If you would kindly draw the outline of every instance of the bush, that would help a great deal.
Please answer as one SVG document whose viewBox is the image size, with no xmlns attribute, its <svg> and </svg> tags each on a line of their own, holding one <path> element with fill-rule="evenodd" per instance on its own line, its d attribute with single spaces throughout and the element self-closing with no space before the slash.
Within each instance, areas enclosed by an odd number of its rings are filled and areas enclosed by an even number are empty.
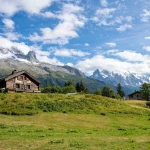
<svg viewBox="0 0 150 150">
<path fill-rule="evenodd" d="M 93 93 L 96 95 L 101 95 L 101 91 L 102 90 L 98 89 Z"/>
<path fill-rule="evenodd" d="M 40 92 L 45 93 L 51 93 L 51 87 L 46 87 L 40 90 L 42 91 Z"/>
<path fill-rule="evenodd" d="M 51 93 L 62 93 L 62 88 L 58 86 L 53 86 L 55 87 L 51 87 Z"/>
<path fill-rule="evenodd" d="M 69 93 L 75 93 L 76 91 L 75 87 L 72 85 L 68 86 L 65 86 L 62 90 L 62 91 L 64 94 Z"/>
</svg>

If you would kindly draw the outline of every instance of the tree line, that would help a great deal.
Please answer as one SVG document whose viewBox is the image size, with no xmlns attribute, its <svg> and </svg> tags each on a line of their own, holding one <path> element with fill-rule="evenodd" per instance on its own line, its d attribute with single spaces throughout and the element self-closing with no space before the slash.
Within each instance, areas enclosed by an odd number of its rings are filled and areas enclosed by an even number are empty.
<svg viewBox="0 0 150 150">
<path fill-rule="evenodd" d="M 57 86 L 53 86 L 51 87 L 48 82 L 44 88 L 42 88 L 41 92 L 44 93 L 65 93 L 63 94 L 70 93 L 77 93 L 75 92 L 82 93 L 90 93 L 88 89 L 84 84 L 81 79 L 81 81 L 79 83 L 78 81 L 75 85 L 72 81 L 65 82 L 64 87 Z M 102 90 L 98 89 L 92 94 L 101 95 L 107 97 L 119 99 L 123 98 L 125 96 L 125 92 L 124 92 L 120 83 L 119 83 L 117 87 L 117 92 L 116 92 L 112 89 L 110 87 L 106 86 L 103 87 Z"/>
<path fill-rule="evenodd" d="M 41 92 L 44 93 L 64 93 L 62 94 L 71 93 L 77 93 L 75 92 L 84 93 L 89 93 L 88 87 L 87 89 L 82 81 L 78 82 L 75 84 L 71 81 L 67 81 L 69 82 L 65 82 L 64 87 L 56 86 L 50 86 L 48 82 L 45 87 L 41 89 Z"/>
</svg>

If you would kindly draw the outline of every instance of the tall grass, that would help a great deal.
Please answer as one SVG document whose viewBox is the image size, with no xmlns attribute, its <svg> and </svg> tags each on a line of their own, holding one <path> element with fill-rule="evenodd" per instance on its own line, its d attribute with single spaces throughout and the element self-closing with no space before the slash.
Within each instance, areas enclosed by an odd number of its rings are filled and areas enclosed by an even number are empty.
<svg viewBox="0 0 150 150">
<path fill-rule="evenodd" d="M 140 110 L 136 108 L 132 108 L 126 104 L 123 103 L 116 100 L 96 95 L 78 95 L 74 96 L 62 94 L 45 94 L 39 93 L 41 94 L 29 93 L 10 93 L 6 94 L 0 94 L 0 113 L 2 114 L 15 115 L 33 115 L 42 112 L 59 112 L 66 113 L 91 114 L 102 114 L 104 115 L 108 113 L 120 113 L 131 114 L 133 113 L 138 114 L 149 113 L 148 111 L 144 110 Z"/>
</svg>

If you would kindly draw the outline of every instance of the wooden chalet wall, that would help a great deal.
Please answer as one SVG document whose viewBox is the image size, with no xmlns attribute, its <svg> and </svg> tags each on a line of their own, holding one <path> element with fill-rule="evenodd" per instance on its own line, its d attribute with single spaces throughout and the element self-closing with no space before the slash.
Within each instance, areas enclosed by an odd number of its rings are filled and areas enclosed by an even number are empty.
<svg viewBox="0 0 150 150">
<path fill-rule="evenodd" d="M 30 86 L 30 93 L 31 92 L 35 91 L 39 91 L 39 83 L 36 83 L 33 79 L 29 77 L 25 74 L 24 74 L 17 76 L 11 79 L 6 82 L 6 88 L 8 88 L 10 92 L 11 91 L 15 91 L 17 89 L 21 89 L 26 91 L 27 90 L 29 91 L 28 87 L 26 86 Z M 19 88 L 15 86 L 17 85 L 15 84 L 19 84 L 20 87 Z"/>
</svg>

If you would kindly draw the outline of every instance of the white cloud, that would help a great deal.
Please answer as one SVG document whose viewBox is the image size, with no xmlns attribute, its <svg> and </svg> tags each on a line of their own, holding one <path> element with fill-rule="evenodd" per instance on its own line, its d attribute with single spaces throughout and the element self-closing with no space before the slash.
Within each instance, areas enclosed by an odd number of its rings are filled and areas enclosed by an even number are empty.
<svg viewBox="0 0 150 150">
<path fill-rule="evenodd" d="M 79 36 L 77 32 L 77 28 L 78 29 L 85 26 L 84 25 L 87 20 L 81 13 L 82 13 L 84 9 L 83 8 L 76 5 L 70 4 L 64 4 L 62 9 L 55 17 L 60 20 L 59 24 L 54 27 L 54 29 L 48 28 L 42 28 L 40 29 L 41 33 L 41 35 L 37 34 L 39 33 L 35 33 L 32 35 L 30 35 L 29 39 L 32 41 L 37 41 L 42 42 L 45 44 L 51 43 L 52 44 L 58 44 L 63 45 L 68 43 L 70 39 L 75 38 L 76 38 Z"/>
<path fill-rule="evenodd" d="M 117 49 L 113 49 L 109 50 L 105 52 L 103 52 L 103 54 L 114 55 L 112 54 L 116 53 L 120 51 Z"/>
<path fill-rule="evenodd" d="M 150 37 L 145 37 L 146 40 L 150 40 Z"/>
<path fill-rule="evenodd" d="M 149 62 L 150 58 L 150 56 L 146 55 L 142 55 L 141 53 L 138 53 L 134 51 L 128 50 L 126 50 L 122 52 L 118 52 L 112 55 L 119 56 L 121 58 L 125 59 L 126 61 L 137 62 Z"/>
<path fill-rule="evenodd" d="M 112 13 L 116 11 L 116 8 L 101 8 L 96 11 L 96 15 L 103 18 L 111 18 L 112 17 Z"/>
<path fill-rule="evenodd" d="M 99 69 L 105 69 L 113 72 L 120 73 L 118 74 L 123 73 L 129 71 L 129 72 L 141 74 L 145 73 L 149 73 L 149 68 L 150 64 L 147 60 L 142 62 L 128 62 L 124 61 L 114 58 L 110 58 L 104 57 L 104 56 L 99 54 L 91 58 L 86 59 L 82 61 L 79 61 L 76 65 L 76 67 L 80 69 L 81 71 L 85 72 L 90 75 L 92 74 L 94 70 Z"/>
<path fill-rule="evenodd" d="M 47 18 L 56 18 L 57 17 L 54 13 L 47 11 L 48 12 L 40 13 L 40 14 L 42 17 Z"/>
<path fill-rule="evenodd" d="M 143 10 L 143 14 L 141 14 L 141 21 L 144 22 L 149 22 L 150 20 L 150 11 L 149 11 L 145 9 Z"/>
<path fill-rule="evenodd" d="M 143 49 L 147 51 L 150 51 L 150 46 L 144 46 Z"/>
<path fill-rule="evenodd" d="M 90 19 L 98 24 L 97 25 L 109 26 L 113 26 L 119 24 L 129 24 L 131 27 L 130 23 L 131 25 L 133 18 L 132 16 L 118 16 L 117 11 L 119 10 L 116 8 L 98 8 L 100 9 L 96 10 L 95 16 L 94 16 Z"/>
<path fill-rule="evenodd" d="M 127 30 L 127 29 L 131 29 L 132 27 L 133 26 L 129 24 L 126 24 L 122 25 L 120 27 L 116 28 L 116 30 L 121 32 Z"/>
<path fill-rule="evenodd" d="M 45 8 L 49 7 L 52 3 L 55 0 L 0 0 L 0 13 L 3 14 L 7 15 L 8 16 L 12 16 L 16 13 L 20 11 L 24 11 L 30 14 L 38 14 Z"/>
<path fill-rule="evenodd" d="M 72 56 L 83 57 L 89 55 L 89 53 L 87 52 L 83 52 L 78 50 L 72 49 L 55 49 L 54 55 L 56 56 L 63 57 L 74 57 Z"/>
<path fill-rule="evenodd" d="M 88 47 L 89 45 L 89 43 L 85 43 L 85 46 Z"/>
<path fill-rule="evenodd" d="M 111 42 L 109 43 L 105 43 L 107 46 L 112 47 L 116 47 L 116 43 Z"/>
<path fill-rule="evenodd" d="M 35 51 L 36 53 L 36 55 L 39 60 L 39 61 L 44 62 L 45 62 L 56 65 L 63 65 L 63 63 L 62 63 L 58 60 L 55 58 L 49 58 L 50 54 L 50 52 L 41 50 L 41 48 L 36 46 L 29 46 L 27 45 L 23 42 L 19 43 L 17 42 L 13 42 L 7 39 L 0 36 L 0 41 L 1 45 L 0 45 L 1 47 L 11 49 L 13 47 L 17 48 L 18 49 L 25 54 L 26 54 L 30 51 Z"/>
<path fill-rule="evenodd" d="M 7 39 L 14 41 L 20 40 L 19 39 L 20 37 L 21 39 L 22 35 L 14 32 L 7 32 L 3 34 L 0 35 L 4 35 Z"/>
<path fill-rule="evenodd" d="M 108 5 L 108 1 L 106 0 L 100 0 L 100 2 L 103 7 L 107 7 Z"/>
<path fill-rule="evenodd" d="M 74 64 L 70 63 L 65 64 L 69 66 L 71 67 L 74 67 Z"/>
<path fill-rule="evenodd" d="M 15 25 L 14 21 L 13 21 L 10 19 L 3 19 L 2 21 L 5 25 L 6 28 L 14 30 L 12 29 L 14 29 L 14 25 Z"/>
<path fill-rule="evenodd" d="M 0 46 L 4 48 L 9 48 L 10 50 L 11 47 L 15 47 L 19 49 L 24 53 L 26 54 L 30 51 L 30 47 L 25 44 L 26 43 L 20 42 L 22 43 L 13 42 L 1 36 L 0 37 L 0 41 L 1 45 Z"/>
</svg>

